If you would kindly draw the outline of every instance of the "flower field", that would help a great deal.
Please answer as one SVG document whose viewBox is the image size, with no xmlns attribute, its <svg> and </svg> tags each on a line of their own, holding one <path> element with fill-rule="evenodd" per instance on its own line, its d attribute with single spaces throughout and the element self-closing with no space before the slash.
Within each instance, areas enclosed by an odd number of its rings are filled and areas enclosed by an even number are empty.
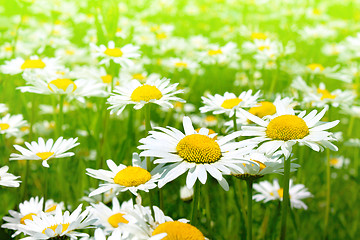
<svg viewBox="0 0 360 240">
<path fill-rule="evenodd" d="M 359 196 L 360 126 L 360 2 L 356 0 L 337 1 L 245 0 L 137 0 L 129 1 L 107 0 L 0 0 L 0 239 L 162 240 L 193 240 L 358 239 L 360 226 Z"/>
</svg>

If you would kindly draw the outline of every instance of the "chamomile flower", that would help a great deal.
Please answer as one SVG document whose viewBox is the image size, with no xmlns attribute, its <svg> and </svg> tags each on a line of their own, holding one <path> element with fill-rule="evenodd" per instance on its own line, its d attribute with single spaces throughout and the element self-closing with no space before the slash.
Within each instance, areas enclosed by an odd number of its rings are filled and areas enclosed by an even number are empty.
<svg viewBox="0 0 360 240">
<path fill-rule="evenodd" d="M 247 91 L 243 91 L 238 97 L 233 93 L 225 92 L 224 96 L 218 94 L 212 95 L 208 94 L 208 97 L 202 97 L 203 102 L 205 106 L 200 108 L 201 113 L 212 112 L 215 114 L 220 114 L 225 113 L 232 117 L 237 109 L 242 108 L 247 108 L 252 107 L 256 104 L 258 99 L 260 96 L 260 90 L 252 96 L 252 89 Z"/>
<path fill-rule="evenodd" d="M 117 193 L 127 191 L 129 190 L 132 194 L 137 195 L 137 191 L 143 191 L 148 192 L 148 191 L 157 187 L 157 183 L 161 175 L 154 169 L 151 173 L 147 170 L 146 164 L 146 160 L 142 161 L 137 153 L 133 153 L 132 166 L 126 166 L 122 164 L 117 166 L 112 160 L 107 160 L 107 164 L 110 170 L 110 171 L 101 169 L 97 170 L 86 168 L 87 175 L 105 181 L 105 183 L 100 185 L 100 187 L 89 194 L 89 197 L 100 194 L 109 190 L 112 189 Z"/>
<path fill-rule="evenodd" d="M 21 181 L 17 180 L 20 176 L 16 176 L 10 173 L 8 173 L 9 168 L 8 166 L 4 166 L 0 168 L 0 186 L 11 187 L 19 187 Z"/>
<path fill-rule="evenodd" d="M 25 202 L 19 204 L 19 212 L 13 210 L 9 210 L 9 212 L 10 216 L 6 216 L 2 219 L 7 223 L 5 223 L 0 227 L 15 230 L 17 231 L 11 236 L 14 237 L 21 233 L 20 226 L 25 224 L 25 220 L 29 220 L 32 221 L 34 216 L 38 215 L 42 212 L 43 208 L 43 198 L 39 199 L 39 197 L 33 197 L 28 201 L 23 201 Z"/>
<path fill-rule="evenodd" d="M 56 212 L 56 208 L 61 208 L 61 210 L 65 210 L 65 207 L 64 202 L 56 203 L 58 202 L 56 202 L 52 199 L 48 199 L 45 203 L 45 207 L 44 212 L 50 214 L 54 214 Z"/>
<path fill-rule="evenodd" d="M 258 184 L 254 184 L 254 189 L 259 193 L 254 195 L 253 198 L 256 202 L 262 201 L 266 202 L 274 200 L 278 200 L 283 201 L 283 188 L 280 187 L 277 178 L 271 183 L 267 181 L 263 181 Z M 312 195 L 303 184 L 293 184 L 293 180 L 290 178 L 289 191 L 290 201 L 291 207 L 299 209 L 307 209 L 307 206 L 302 200 L 306 198 L 312 197 Z"/>
<path fill-rule="evenodd" d="M 107 47 L 104 45 L 97 46 L 92 44 L 91 46 L 94 50 L 94 56 L 103 58 L 100 62 L 99 64 L 104 64 L 108 65 L 110 64 L 110 60 L 112 60 L 116 63 L 120 64 L 122 66 L 130 66 L 134 64 L 132 60 L 140 57 L 139 47 L 135 46 L 131 44 L 128 44 L 120 48 L 119 47 L 115 47 L 115 45 L 114 41 L 109 41 Z"/>
<path fill-rule="evenodd" d="M 25 220 L 25 225 L 21 226 L 20 230 L 24 232 L 25 235 L 29 235 L 29 239 L 50 239 L 55 237 L 59 237 L 66 236 L 72 239 L 77 239 L 77 237 L 87 237 L 89 234 L 77 232 L 76 230 L 86 228 L 90 225 L 96 221 L 89 216 L 89 208 L 82 212 L 82 204 L 80 204 L 75 211 L 71 212 L 67 211 L 63 214 L 60 208 L 57 208 L 55 215 L 51 215 L 40 212 L 39 215 L 33 216 L 33 220 Z"/>
<path fill-rule="evenodd" d="M 0 115 L 2 113 L 6 113 L 8 110 L 8 106 L 7 108 L 6 104 L 0 103 Z"/>
<path fill-rule="evenodd" d="M 25 142 L 27 149 L 18 145 L 14 145 L 14 148 L 22 154 L 12 153 L 10 156 L 10 160 L 42 160 L 42 165 L 45 167 L 49 167 L 47 161 L 54 158 L 61 158 L 73 156 L 75 154 L 72 152 L 66 152 L 69 150 L 81 144 L 77 142 L 77 138 L 63 139 L 63 137 L 58 138 L 54 143 L 54 139 L 50 139 L 45 142 L 43 138 L 39 137 L 38 142 L 32 141 L 31 143 Z"/>
<path fill-rule="evenodd" d="M 154 103 L 159 105 L 165 108 L 172 108 L 173 106 L 169 101 L 174 101 L 185 102 L 180 98 L 174 95 L 184 92 L 181 90 L 176 90 L 178 84 L 170 84 L 170 79 L 163 78 L 161 79 L 148 79 L 147 83 L 142 84 L 137 80 L 132 80 L 127 86 L 121 87 L 117 87 L 112 95 L 108 100 L 108 104 L 112 105 L 107 109 L 111 109 L 111 114 L 115 113 L 118 115 L 120 115 L 126 106 L 130 104 L 135 104 L 134 109 L 141 109 L 145 104 L 150 103 Z"/>
<path fill-rule="evenodd" d="M 32 56 L 28 59 L 24 59 L 20 57 L 7 61 L 6 60 L 4 65 L 2 65 L 0 70 L 5 74 L 9 74 L 13 75 L 28 71 L 43 72 L 55 72 L 59 67 L 58 62 L 57 64 L 57 59 L 53 58 L 40 58 L 37 56 Z"/>
<path fill-rule="evenodd" d="M 246 180 L 251 179 L 249 180 L 254 180 L 262 177 L 265 175 L 273 173 L 282 173 L 284 169 L 283 170 L 284 164 L 284 159 L 280 158 L 280 154 L 274 154 L 271 158 L 262 153 L 256 150 L 254 150 L 249 154 L 243 157 L 244 159 L 248 160 L 248 163 L 243 163 L 243 165 L 240 165 L 241 171 L 235 170 L 230 174 L 240 179 Z M 291 171 L 295 171 L 299 165 L 297 164 L 291 163 Z"/>
<path fill-rule="evenodd" d="M 232 169 L 240 169 L 238 165 L 245 161 L 238 160 L 243 155 L 248 154 L 254 147 L 250 144 L 246 147 L 240 143 L 232 142 L 236 137 L 241 136 L 239 132 L 232 133 L 217 140 L 214 139 L 215 134 L 209 134 L 209 129 L 203 128 L 196 132 L 189 117 L 183 117 L 183 125 L 185 134 L 178 130 L 171 127 L 165 128 L 159 127 L 155 129 L 159 131 L 151 131 L 149 136 L 140 140 L 142 144 L 138 148 L 144 150 L 139 156 L 153 157 L 157 158 L 153 163 L 160 164 L 168 164 L 159 168 L 165 170 L 162 177 L 159 182 L 159 189 L 167 183 L 172 181 L 181 175 L 188 171 L 186 182 L 187 188 L 192 188 L 198 178 L 203 185 L 207 179 L 207 173 L 214 177 L 226 191 L 230 188 L 222 174 L 230 174 Z"/>
<path fill-rule="evenodd" d="M 348 158 L 343 157 L 345 156 L 332 156 L 330 159 L 329 164 L 330 162 L 330 166 L 335 167 L 333 168 L 340 169 L 346 167 L 350 164 L 350 159 Z"/>
<path fill-rule="evenodd" d="M 297 143 L 303 144 L 311 148 L 316 151 L 323 151 L 325 147 L 337 152 L 338 148 L 330 142 L 335 140 L 331 132 L 324 131 L 335 126 L 339 123 L 339 120 L 325 123 L 319 123 L 320 119 L 324 116 L 328 108 L 326 107 L 318 114 L 316 109 L 312 111 L 307 115 L 305 117 L 306 111 L 303 111 L 296 115 L 293 109 L 283 107 L 280 103 L 277 107 L 277 113 L 273 116 L 271 120 L 264 120 L 240 108 L 240 110 L 246 117 L 259 126 L 242 126 L 242 136 L 254 136 L 254 138 L 245 140 L 244 141 L 258 144 L 263 143 L 258 149 L 268 155 L 272 155 L 279 147 L 287 159 L 290 155 L 292 150 L 292 146 Z"/>
<path fill-rule="evenodd" d="M 126 201 L 120 205 L 118 200 L 115 196 L 112 200 L 112 208 L 110 208 L 101 202 L 97 204 L 92 204 L 93 209 L 92 210 L 93 217 L 97 219 L 96 225 L 103 227 L 105 232 L 109 233 L 114 231 L 115 229 L 120 228 L 125 231 L 128 223 L 132 224 L 136 223 L 136 219 L 131 216 L 131 211 L 132 212 L 134 208 L 132 200 Z"/>
<path fill-rule="evenodd" d="M 5 134 L 7 138 L 14 136 L 17 136 L 20 132 L 21 127 L 25 126 L 26 124 L 26 122 L 21 114 L 14 115 L 6 114 L 4 117 L 0 118 L 0 134 Z"/>
</svg>

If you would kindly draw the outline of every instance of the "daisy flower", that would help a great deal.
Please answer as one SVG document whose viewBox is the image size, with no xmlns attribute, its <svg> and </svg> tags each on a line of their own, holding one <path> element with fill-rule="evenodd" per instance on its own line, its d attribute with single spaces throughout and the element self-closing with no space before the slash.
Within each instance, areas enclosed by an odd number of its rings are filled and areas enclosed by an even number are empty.
<svg viewBox="0 0 360 240">
<path fill-rule="evenodd" d="M 38 215 L 42 212 L 43 208 L 43 198 L 39 199 L 39 197 L 33 197 L 28 201 L 24 201 L 24 202 L 19 204 L 19 212 L 13 210 L 9 210 L 9 212 L 10 216 L 4 216 L 3 219 L 6 223 L 5 223 L 0 227 L 15 230 L 17 231 L 12 235 L 13 238 L 21 233 L 21 232 L 18 227 L 25 224 L 25 220 L 29 220 L 32 221 L 34 216 Z"/>
<path fill-rule="evenodd" d="M 75 154 L 72 152 L 66 152 L 69 150 L 81 144 L 77 142 L 77 138 L 63 139 L 63 137 L 58 138 L 54 143 L 54 139 L 50 139 L 45 142 L 43 138 L 39 137 L 38 142 L 32 141 L 31 143 L 25 142 L 25 144 L 28 149 L 22 147 L 18 145 L 14 145 L 14 148 L 22 154 L 12 153 L 10 156 L 10 160 L 42 160 L 42 165 L 45 167 L 49 167 L 47 161 L 54 158 L 61 158 L 73 156 Z"/>
<path fill-rule="evenodd" d="M 0 168 L 0 184 L 1 186 L 12 187 L 19 187 L 21 181 L 15 179 L 21 178 L 19 177 L 21 176 L 16 176 L 12 174 L 7 172 L 9 169 L 9 167 L 8 166 L 4 166 Z"/>
<path fill-rule="evenodd" d="M 100 62 L 99 64 L 104 64 L 108 65 L 110 64 L 110 60 L 112 60 L 116 63 L 120 64 L 122 66 L 130 66 L 134 64 L 132 60 L 140 57 L 139 47 L 131 44 L 128 44 L 120 48 L 119 47 L 115 47 L 115 45 L 114 41 L 109 41 L 107 47 L 104 45 L 97 46 L 93 44 L 91 44 L 91 46 L 94 50 L 94 56 L 103 58 Z"/>
<path fill-rule="evenodd" d="M 159 189 L 167 183 L 172 181 L 181 175 L 188 171 L 186 182 L 187 188 L 192 188 L 198 178 L 202 184 L 205 184 L 207 179 L 207 173 L 214 177 L 226 191 L 230 188 L 222 174 L 230 174 L 232 169 L 236 169 L 240 170 L 239 164 L 247 161 L 240 160 L 242 155 L 249 153 L 252 149 L 254 145 L 248 144 L 246 148 L 241 142 L 233 142 L 231 141 L 240 136 L 240 132 L 235 132 L 223 137 L 219 140 L 215 140 L 215 134 L 209 134 L 209 129 L 201 128 L 198 132 L 195 130 L 189 117 L 183 117 L 183 125 L 185 134 L 178 130 L 171 127 L 165 128 L 159 127 L 155 129 L 159 131 L 151 131 L 149 136 L 140 140 L 141 145 L 137 148 L 144 150 L 139 156 L 153 157 L 157 158 L 153 163 L 160 164 L 166 164 L 165 166 L 161 166 L 160 169 L 165 171 L 162 176 L 159 182 Z"/>
<path fill-rule="evenodd" d="M 26 124 L 26 122 L 21 114 L 15 115 L 6 114 L 5 116 L 0 119 L 0 134 L 6 134 L 6 137 L 9 138 L 13 136 L 17 136 L 17 135 L 20 131 L 21 127 L 25 126 Z"/>
<path fill-rule="evenodd" d="M 97 204 L 92 204 L 93 209 L 92 210 L 93 217 L 97 219 L 97 222 L 94 223 L 95 225 L 103 227 L 105 232 L 109 233 L 114 231 L 116 228 L 121 228 L 123 232 L 127 229 L 127 224 L 131 224 L 136 222 L 136 219 L 133 217 L 131 217 L 131 212 L 133 212 L 134 207 L 131 199 L 124 202 L 120 205 L 118 200 L 115 196 L 112 200 L 112 208 L 110 208 L 101 202 Z"/>
<path fill-rule="evenodd" d="M 334 156 L 332 157 L 331 157 L 329 162 L 331 166 L 337 169 L 342 169 L 340 168 L 347 167 L 350 163 L 350 159 L 348 158 L 343 157 L 345 156 Z"/>
<path fill-rule="evenodd" d="M 252 107 L 256 104 L 258 99 L 260 96 L 260 90 L 252 96 L 252 89 L 247 91 L 243 91 L 238 97 L 233 93 L 225 92 L 224 97 L 218 94 L 212 95 L 208 94 L 208 97 L 202 97 L 203 102 L 205 106 L 200 108 L 201 113 L 211 112 L 211 111 L 215 114 L 220 114 L 225 113 L 232 117 L 237 109 L 242 108 L 247 108 Z"/>
<path fill-rule="evenodd" d="M 267 181 L 263 181 L 258 184 L 254 184 L 254 189 L 259 193 L 253 196 L 253 199 L 258 202 L 262 201 L 266 202 L 274 200 L 278 200 L 283 201 L 283 188 L 280 187 L 277 178 L 271 183 Z M 301 200 L 307 198 L 314 196 L 307 190 L 307 188 L 302 184 L 293 184 L 293 180 L 290 179 L 289 191 L 291 207 L 299 209 L 307 209 L 307 205 Z"/>
<path fill-rule="evenodd" d="M 7 108 L 6 104 L 0 103 L 0 113 L 4 113 L 8 112 L 8 106 Z"/>
<path fill-rule="evenodd" d="M 97 221 L 89 216 L 89 208 L 82 212 L 82 204 L 80 204 L 75 211 L 71 213 L 67 211 L 63 214 L 60 208 L 57 208 L 55 215 L 49 215 L 42 212 L 41 211 L 39 215 L 33 216 L 33 220 L 25 220 L 25 224 L 19 228 L 23 231 L 25 235 L 29 235 L 31 237 L 28 239 L 50 239 L 56 237 L 61 237 L 65 236 L 73 239 L 77 239 L 77 237 L 88 237 L 88 234 L 84 233 L 77 232 L 76 230 L 86 228 L 90 225 Z"/>
<path fill-rule="evenodd" d="M 151 173 L 147 170 L 146 161 L 142 161 L 137 153 L 133 153 L 132 166 L 126 166 L 122 164 L 118 166 L 111 160 L 107 160 L 107 164 L 110 170 L 110 171 L 101 169 L 97 170 L 86 168 L 87 173 L 86 174 L 94 178 L 102 180 L 107 183 L 101 184 L 100 183 L 100 187 L 89 194 L 89 197 L 100 194 L 109 190 L 113 189 L 116 194 L 129 190 L 132 194 L 137 195 L 137 191 L 143 191 L 147 192 L 152 189 L 156 188 L 159 177 L 160 179 L 160 174 L 154 169 Z"/>
<path fill-rule="evenodd" d="M 281 173 L 285 170 L 283 169 L 284 165 L 284 159 L 280 158 L 280 154 L 275 153 L 272 157 L 268 157 L 262 153 L 256 150 L 254 150 L 249 154 L 243 157 L 244 159 L 248 160 L 248 163 L 243 163 L 243 165 L 240 165 L 241 171 L 234 171 L 230 174 L 242 180 L 255 180 L 264 176 L 265 175 L 273 173 Z M 291 172 L 296 171 L 296 169 L 300 165 L 291 163 Z"/>
<path fill-rule="evenodd" d="M 130 104 L 135 104 L 134 109 L 141 109 L 145 104 L 150 103 L 154 103 L 159 105 L 165 108 L 174 108 L 170 101 L 175 101 L 184 102 L 184 100 L 178 97 L 174 96 L 175 95 L 183 92 L 183 90 L 176 90 L 178 83 L 174 84 L 170 84 L 170 79 L 163 78 L 161 79 L 149 79 L 146 83 L 142 84 L 137 80 L 132 80 L 127 86 L 115 88 L 114 93 L 108 99 L 108 104 L 112 105 L 107 109 L 111 109 L 111 114 L 115 113 L 115 111 L 117 115 L 120 115 L 126 106 Z"/>
<path fill-rule="evenodd" d="M 263 143 L 258 149 L 261 152 L 263 152 L 268 155 L 272 155 L 279 147 L 287 159 L 290 155 L 292 150 L 292 146 L 297 143 L 303 144 L 311 148 L 316 151 L 323 151 L 325 147 L 337 152 L 338 148 L 330 142 L 335 140 L 331 132 L 323 131 L 335 127 L 339 122 L 339 120 L 325 123 L 319 123 L 320 119 L 324 116 L 328 108 L 326 106 L 319 114 L 315 109 L 307 115 L 305 110 L 296 115 L 293 109 L 284 107 L 280 103 L 277 107 L 277 113 L 273 116 L 271 120 L 264 120 L 240 108 L 240 110 L 246 117 L 259 126 L 242 126 L 242 136 L 256 136 L 253 138 L 245 140 L 243 142 L 250 142 L 258 144 Z"/>
</svg>

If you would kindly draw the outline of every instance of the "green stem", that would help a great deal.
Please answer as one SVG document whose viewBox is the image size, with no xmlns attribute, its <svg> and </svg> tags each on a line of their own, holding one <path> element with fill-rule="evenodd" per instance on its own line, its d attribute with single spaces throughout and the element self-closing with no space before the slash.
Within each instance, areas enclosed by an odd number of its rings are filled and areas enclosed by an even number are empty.
<svg viewBox="0 0 360 240">
<path fill-rule="evenodd" d="M 281 233 L 280 238 L 281 240 L 285 240 L 287 238 L 286 237 L 287 215 L 289 206 L 289 185 L 290 169 L 290 165 L 291 161 L 290 158 L 286 158 L 284 164 L 284 172 L 283 191 L 283 197 L 282 210 Z"/>
<path fill-rule="evenodd" d="M 327 153 L 327 157 L 326 172 L 326 204 L 325 209 L 324 228 L 324 239 L 327 239 L 328 237 L 328 228 L 330 208 L 330 202 L 331 184 L 331 178 L 330 159 L 330 150 L 328 149 L 326 149 Z"/>
<path fill-rule="evenodd" d="M 58 137 L 62 136 L 63 132 L 62 133 L 63 125 L 63 107 L 64 103 L 65 95 L 60 95 L 59 102 L 59 113 L 57 125 L 57 133 L 58 131 L 57 137 Z"/>
<path fill-rule="evenodd" d="M 247 185 L 247 189 L 248 211 L 247 210 L 248 223 L 247 240 L 252 240 L 252 196 L 253 186 L 253 182 L 252 180 L 248 180 L 246 181 Z"/>
<path fill-rule="evenodd" d="M 192 209 L 191 222 L 191 223 L 194 227 L 197 223 L 197 217 L 199 205 L 200 191 L 200 187 L 199 182 L 196 182 L 194 186 L 194 193 Z"/>
<path fill-rule="evenodd" d="M 347 133 L 347 137 L 350 138 L 351 136 L 352 131 L 353 129 L 355 118 L 353 115 L 350 119 L 349 125 Z M 329 120 L 330 122 L 330 119 Z"/>
<path fill-rule="evenodd" d="M 47 199 L 48 201 L 48 171 L 50 170 L 44 167 L 43 170 L 44 168 L 44 176 L 43 191 L 44 193 L 42 194 L 44 194 L 43 209 L 45 212 L 45 204 Z"/>
</svg>

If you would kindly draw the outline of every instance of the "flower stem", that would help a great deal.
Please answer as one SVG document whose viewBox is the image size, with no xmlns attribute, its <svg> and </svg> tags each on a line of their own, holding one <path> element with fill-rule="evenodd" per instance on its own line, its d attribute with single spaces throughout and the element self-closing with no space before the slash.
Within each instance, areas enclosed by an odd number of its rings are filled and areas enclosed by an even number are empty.
<svg viewBox="0 0 360 240">
<path fill-rule="evenodd" d="M 197 215 L 199 207 L 200 189 L 200 187 L 199 182 L 196 182 L 194 186 L 194 193 L 192 209 L 191 222 L 191 223 L 194 227 L 197 223 Z"/>
<path fill-rule="evenodd" d="M 325 209 L 324 228 L 324 239 L 327 239 L 328 237 L 328 229 L 330 206 L 330 202 L 331 184 L 331 178 L 330 160 L 330 150 L 328 149 L 326 149 L 327 153 L 327 157 L 326 172 L 326 205 Z"/>
<path fill-rule="evenodd" d="M 246 181 L 247 185 L 247 189 L 248 211 L 247 210 L 248 223 L 247 240 L 252 240 L 252 198 L 253 182 L 252 180 L 248 180 Z"/>
<path fill-rule="evenodd" d="M 63 125 L 63 107 L 64 103 L 65 95 L 60 95 L 59 102 L 59 113 L 57 125 L 57 137 L 58 137 L 62 136 L 63 132 L 62 133 Z"/>
<path fill-rule="evenodd" d="M 43 167 L 44 173 L 43 191 L 44 196 L 43 207 L 43 211 L 47 210 L 45 208 L 46 199 L 47 201 L 48 199 L 48 173 L 49 169 Z"/>
<path fill-rule="evenodd" d="M 290 158 L 285 158 L 284 163 L 284 172 L 283 191 L 283 197 L 282 210 L 281 233 L 280 238 L 281 240 L 285 240 L 286 238 L 286 234 L 287 216 L 289 204 L 289 186 L 290 166 L 291 162 Z"/>
</svg>

